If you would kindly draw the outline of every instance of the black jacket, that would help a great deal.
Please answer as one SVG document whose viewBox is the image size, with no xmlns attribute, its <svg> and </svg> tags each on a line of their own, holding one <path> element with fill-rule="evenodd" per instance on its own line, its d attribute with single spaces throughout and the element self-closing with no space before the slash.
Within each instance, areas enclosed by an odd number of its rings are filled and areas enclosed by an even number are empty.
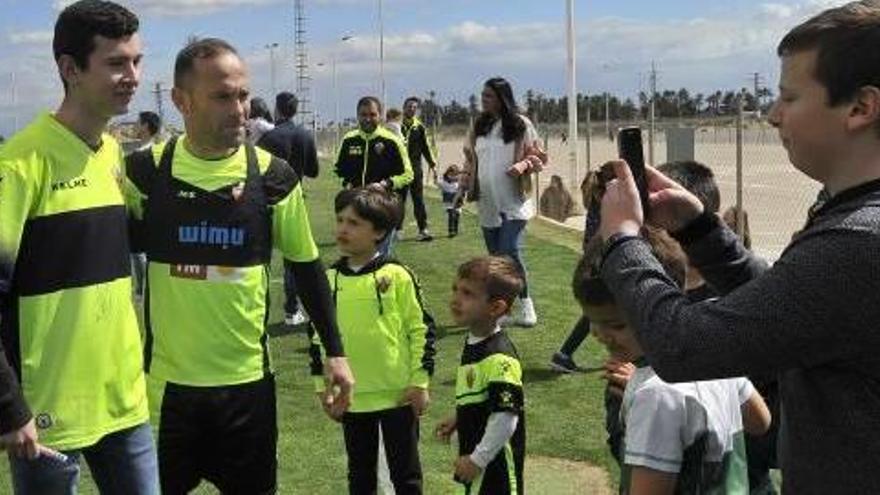
<svg viewBox="0 0 880 495">
<path fill-rule="evenodd" d="M 392 182 L 394 189 L 399 190 L 411 183 L 414 175 L 405 146 L 401 139 L 390 131 L 380 126 L 372 134 L 367 134 L 358 128 L 347 133 L 341 143 L 335 167 L 336 174 L 342 179 L 343 185 L 358 187 L 388 179 Z"/>
<path fill-rule="evenodd" d="M 296 125 L 290 120 L 279 124 L 272 130 L 264 134 L 257 143 L 257 145 L 289 163 L 300 177 L 305 176 L 313 178 L 318 177 L 318 160 L 315 141 L 310 132 L 300 125 Z"/>
<path fill-rule="evenodd" d="M 401 128 L 406 144 L 411 164 L 415 171 L 421 167 L 421 159 L 423 155 L 430 168 L 436 167 L 436 162 L 427 139 L 427 129 L 419 119 L 414 117 L 410 123 L 404 121 Z"/>
</svg>

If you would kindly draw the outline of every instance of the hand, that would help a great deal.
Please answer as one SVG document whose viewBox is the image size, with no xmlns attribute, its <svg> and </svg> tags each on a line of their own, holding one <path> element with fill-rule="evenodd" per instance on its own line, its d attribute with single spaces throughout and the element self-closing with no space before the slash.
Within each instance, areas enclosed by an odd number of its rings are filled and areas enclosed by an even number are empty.
<svg viewBox="0 0 880 495">
<path fill-rule="evenodd" d="M 40 453 L 40 446 L 38 442 L 38 434 L 35 425 L 35 421 L 32 417 L 24 426 L 0 436 L 0 449 L 7 449 L 13 456 L 30 460 L 36 459 Z"/>
<path fill-rule="evenodd" d="M 482 469 L 473 462 L 469 456 L 465 455 L 466 456 L 460 456 L 454 463 L 454 472 L 456 479 L 457 479 L 463 482 L 470 483 L 474 481 L 482 473 Z"/>
<path fill-rule="evenodd" d="M 333 419 L 340 420 L 350 406 L 354 384 L 354 379 L 346 358 L 344 357 L 328 357 L 325 361 L 324 369 L 326 388 L 327 391 L 323 401 L 325 408 L 329 407 L 329 413 Z"/>
<path fill-rule="evenodd" d="M 429 402 L 429 394 L 428 390 L 424 388 L 411 386 L 407 388 L 399 405 L 409 405 L 412 407 L 414 414 L 418 417 L 422 416 L 427 409 Z"/>
<path fill-rule="evenodd" d="M 332 393 L 328 390 L 321 392 L 316 392 L 316 397 L 324 412 L 329 418 L 337 422 L 341 422 L 342 418 L 341 416 L 335 416 L 333 410 L 333 405 L 334 399 Z"/>
<path fill-rule="evenodd" d="M 539 142 L 535 142 L 525 148 L 525 155 L 533 155 L 539 159 L 541 165 L 546 164 L 548 160 L 548 156 L 546 152 L 542 148 Z"/>
<path fill-rule="evenodd" d="M 619 397 L 623 396 L 625 389 L 633 374 L 635 373 L 636 367 L 630 362 L 619 361 L 612 358 L 605 362 L 604 370 L 603 378 L 608 381 L 610 392 Z"/>
<path fill-rule="evenodd" d="M 671 232 L 678 232 L 703 213 L 704 207 L 698 198 L 679 184 L 665 176 L 653 167 L 646 166 L 646 176 L 649 190 L 650 218 L 648 219 L 651 224 Z"/>
<path fill-rule="evenodd" d="M 434 432 L 436 437 L 440 440 L 446 443 L 449 443 L 451 436 L 457 429 L 457 416 L 451 416 L 440 422 L 435 428 Z"/>
<path fill-rule="evenodd" d="M 599 231 L 602 239 L 606 240 L 613 235 L 619 233 L 630 235 L 638 235 L 644 222 L 644 215 L 637 187 L 629 167 L 624 160 L 609 162 L 613 169 L 617 178 L 607 182 L 601 204 L 601 221 Z"/>
<path fill-rule="evenodd" d="M 513 164 L 506 170 L 506 174 L 510 177 L 515 178 L 520 176 L 527 172 L 530 166 L 529 160 L 525 159 L 524 160 L 517 162 Z"/>
</svg>

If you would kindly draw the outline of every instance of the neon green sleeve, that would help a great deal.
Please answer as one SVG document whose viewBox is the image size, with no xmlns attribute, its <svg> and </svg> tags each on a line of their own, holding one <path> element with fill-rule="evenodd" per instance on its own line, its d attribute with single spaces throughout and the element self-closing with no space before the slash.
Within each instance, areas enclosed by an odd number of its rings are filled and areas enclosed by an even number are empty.
<svg viewBox="0 0 880 495">
<path fill-rule="evenodd" d="M 409 386 L 428 388 L 434 365 L 434 335 L 433 322 L 424 310 L 417 280 L 409 271 L 402 271 L 401 276 L 405 279 L 396 285 L 398 289 L 397 296 L 401 315 L 403 327 L 408 339 L 411 360 Z"/>
<path fill-rule="evenodd" d="M 25 225 L 38 193 L 35 181 L 27 179 L 19 166 L 21 162 L 14 160 L 4 160 L 0 154 L 0 296 L 8 293 L 11 289 L 12 279 L 16 262 Z"/>
<path fill-rule="evenodd" d="M 301 184 L 297 184 L 291 192 L 274 206 L 273 223 L 273 236 L 275 247 L 282 251 L 285 259 L 295 262 L 307 262 L 316 260 L 319 256 L 319 252 L 312 235 L 307 208 L 303 196 Z"/>
<path fill-rule="evenodd" d="M 414 178 L 414 174 L 406 146 L 400 138 L 394 136 L 393 138 L 397 151 L 403 162 L 404 173 L 390 178 L 393 185 L 394 189 L 401 189 L 411 183 Z"/>
</svg>

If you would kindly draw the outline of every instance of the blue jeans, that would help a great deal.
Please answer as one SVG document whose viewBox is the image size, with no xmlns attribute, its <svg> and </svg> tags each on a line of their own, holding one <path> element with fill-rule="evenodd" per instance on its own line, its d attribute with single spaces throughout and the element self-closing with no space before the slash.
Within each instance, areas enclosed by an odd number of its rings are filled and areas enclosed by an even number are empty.
<svg viewBox="0 0 880 495">
<path fill-rule="evenodd" d="M 523 234 L 525 230 L 526 220 L 514 220 L 508 219 L 502 215 L 502 223 L 500 227 L 492 228 L 483 227 L 482 229 L 485 242 L 489 255 L 505 256 L 509 256 L 515 263 L 524 281 L 523 289 L 519 296 L 522 298 L 528 297 L 527 272 L 521 256 Z"/>
<path fill-rule="evenodd" d="M 146 423 L 135 427 L 109 434 L 93 445 L 82 449 L 61 452 L 69 458 L 64 462 L 44 456 L 32 461 L 10 456 L 10 464 L 14 494 L 19 495 L 76 495 L 80 474 L 80 456 L 85 457 L 96 485 L 102 495 L 159 495 L 157 457 L 150 425 Z"/>
</svg>

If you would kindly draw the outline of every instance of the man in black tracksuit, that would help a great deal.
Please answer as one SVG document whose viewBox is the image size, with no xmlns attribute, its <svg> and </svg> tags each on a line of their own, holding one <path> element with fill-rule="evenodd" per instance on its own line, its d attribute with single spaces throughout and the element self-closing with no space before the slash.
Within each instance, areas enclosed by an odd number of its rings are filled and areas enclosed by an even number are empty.
<svg viewBox="0 0 880 495">
<path fill-rule="evenodd" d="M 436 169 L 436 161 L 427 139 L 427 129 L 417 115 L 420 103 L 419 97 L 411 96 L 404 101 L 404 117 L 402 130 L 413 171 L 413 182 L 401 193 L 401 228 L 406 210 L 406 203 L 407 190 L 412 194 L 413 210 L 418 226 L 419 232 L 417 237 L 419 241 L 431 241 L 432 237 L 427 229 L 427 215 L 423 197 L 423 173 L 421 161 L 423 155 L 431 171 Z"/>
<path fill-rule="evenodd" d="M 265 133 L 257 142 L 257 146 L 268 151 L 273 155 L 287 162 L 300 177 L 316 178 L 318 174 L 318 161 L 315 140 L 311 132 L 307 130 L 301 125 L 296 124 L 292 121 L 298 110 L 298 101 L 295 95 L 289 92 L 281 92 L 276 96 L 275 113 L 277 123 L 274 129 Z M 284 259 L 285 324 L 292 326 L 299 325 L 308 321 L 308 317 L 301 307 L 298 300 L 296 280 L 294 276 L 291 262 Z"/>
<path fill-rule="evenodd" d="M 342 184 L 345 188 L 366 186 L 370 184 L 380 184 L 388 190 L 399 193 L 413 181 L 413 172 L 405 145 L 399 137 L 380 124 L 382 113 L 382 105 L 378 97 L 366 96 L 359 100 L 357 107 L 359 127 L 349 132 L 342 138 L 335 166 L 335 172 L 342 180 Z M 384 255 L 389 256 L 398 233 L 392 228 L 380 246 L 380 252 Z"/>
</svg>

